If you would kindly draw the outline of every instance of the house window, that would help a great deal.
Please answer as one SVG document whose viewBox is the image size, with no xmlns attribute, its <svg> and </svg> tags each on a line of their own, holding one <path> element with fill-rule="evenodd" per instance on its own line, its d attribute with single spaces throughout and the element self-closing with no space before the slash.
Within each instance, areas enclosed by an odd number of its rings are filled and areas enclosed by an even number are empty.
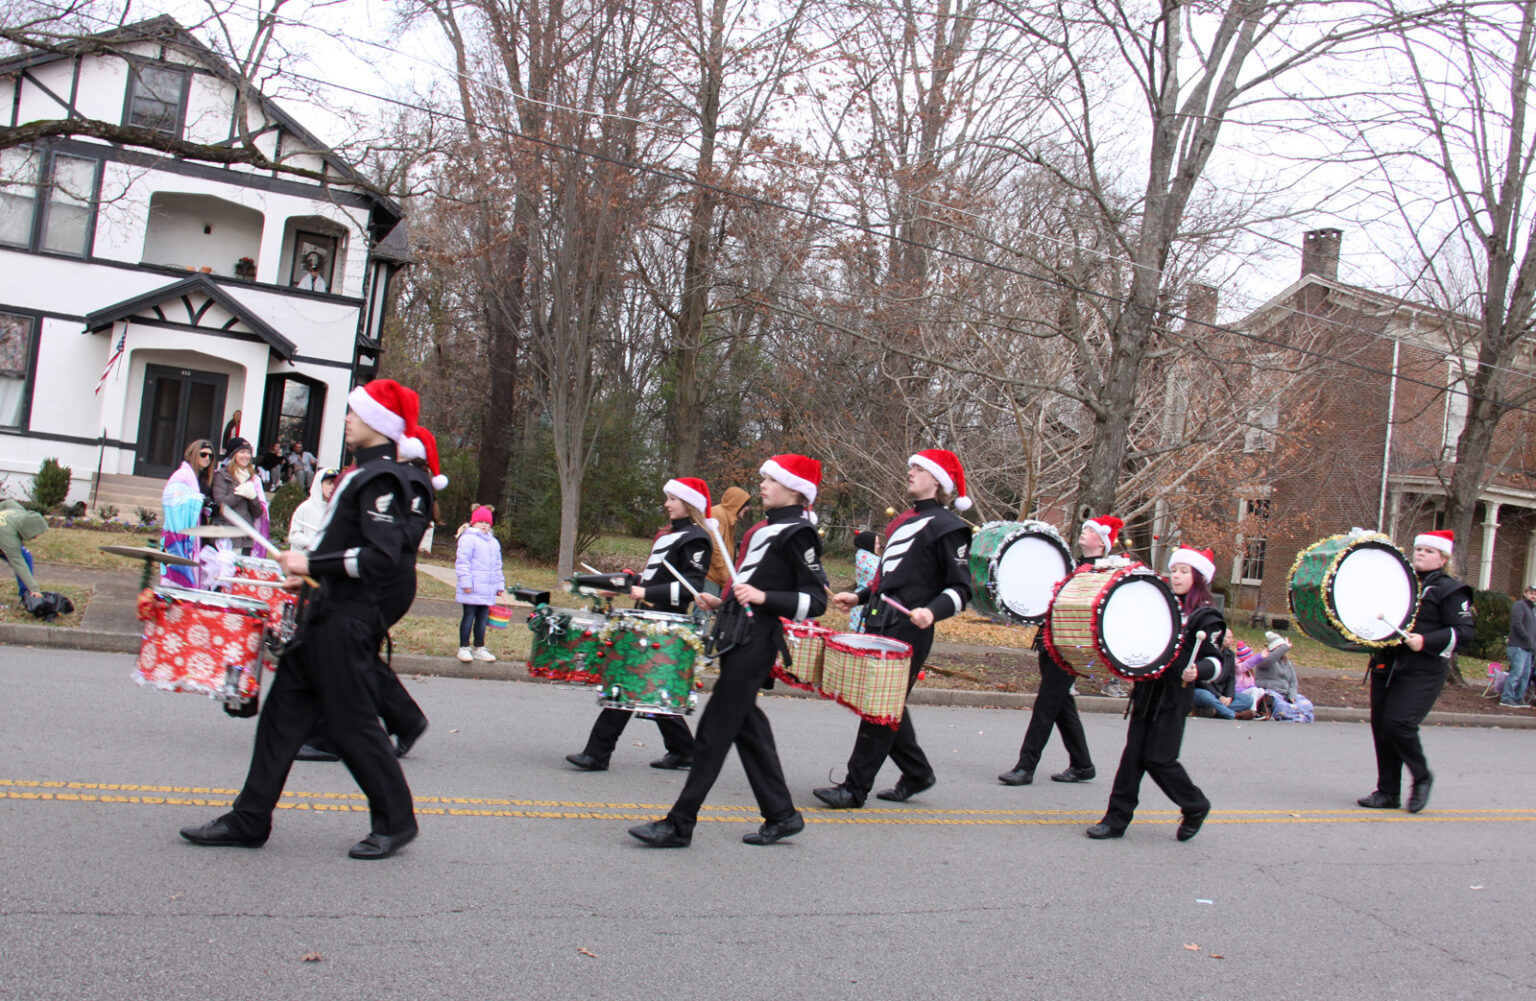
<svg viewBox="0 0 1536 1001">
<path fill-rule="evenodd" d="M 126 116 L 126 124 L 172 135 L 180 135 L 187 75 L 184 70 L 161 65 L 135 65 L 130 72 L 129 89 Z"/>
<path fill-rule="evenodd" d="M 1239 583 L 1257 585 L 1262 583 L 1266 564 L 1268 524 L 1271 516 L 1271 499 L 1267 496 L 1239 499 L 1238 522 L 1244 529 L 1243 534 L 1239 536 L 1240 548 L 1234 575 Z"/>
<path fill-rule="evenodd" d="M 88 255 L 93 236 L 98 168 L 97 160 L 61 154 L 46 154 L 26 149 L 5 150 L 0 165 L 0 244 L 83 257 Z"/>
<path fill-rule="evenodd" d="M 1250 427 L 1245 431 L 1244 452 L 1249 453 L 1274 451 L 1275 443 L 1275 431 L 1278 425 L 1278 405 L 1272 402 L 1260 407 L 1251 408 L 1248 416 Z"/>
<path fill-rule="evenodd" d="M 1267 540 L 1263 539 L 1247 538 L 1244 542 L 1244 549 L 1242 557 L 1241 577 L 1243 583 L 1254 584 L 1261 584 L 1264 577 Z"/>
<path fill-rule="evenodd" d="M 338 237 L 302 230 L 295 233 L 293 258 L 290 285 L 299 288 L 322 292 L 330 291 L 338 245 Z"/>
<path fill-rule="evenodd" d="M 26 413 L 30 367 L 36 321 L 32 316 L 0 312 L 0 428 L 21 429 Z"/>
</svg>

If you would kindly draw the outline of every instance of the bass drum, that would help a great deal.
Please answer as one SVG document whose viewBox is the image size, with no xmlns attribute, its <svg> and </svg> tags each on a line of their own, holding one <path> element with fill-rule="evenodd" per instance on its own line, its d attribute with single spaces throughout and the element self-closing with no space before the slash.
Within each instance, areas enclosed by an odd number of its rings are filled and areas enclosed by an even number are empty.
<svg viewBox="0 0 1536 1001">
<path fill-rule="evenodd" d="M 1087 675 L 1100 667 L 1131 682 L 1156 678 L 1173 663 L 1182 644 L 1182 615 L 1179 602 L 1167 582 L 1142 563 L 1105 568 L 1083 567 L 1062 583 L 1054 598 L 1043 636 L 1047 650 L 1074 674 Z"/>
<path fill-rule="evenodd" d="M 1299 552 L 1287 580 L 1289 605 L 1298 624 L 1307 635 L 1337 650 L 1360 651 L 1394 645 L 1400 640 L 1392 627 L 1408 631 L 1414 625 L 1421 587 L 1407 557 L 1392 544 L 1388 536 L 1370 531 L 1328 537 Z"/>
<path fill-rule="evenodd" d="M 1072 572 L 1073 562 L 1070 550 L 1055 528 L 1046 522 L 1032 520 L 1023 522 L 988 521 L 974 534 L 969 556 L 969 564 L 974 583 L 972 606 L 983 614 L 1003 617 L 1022 624 L 1037 625 L 1045 620 L 1056 584 Z"/>
</svg>

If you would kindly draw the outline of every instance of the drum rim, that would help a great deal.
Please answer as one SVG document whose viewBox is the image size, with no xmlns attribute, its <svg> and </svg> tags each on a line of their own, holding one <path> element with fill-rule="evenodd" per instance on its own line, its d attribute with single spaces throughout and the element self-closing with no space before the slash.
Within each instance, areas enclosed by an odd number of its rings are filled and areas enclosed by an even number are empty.
<svg viewBox="0 0 1536 1001">
<path fill-rule="evenodd" d="M 826 646 L 844 653 L 874 656 L 878 659 L 900 659 L 904 657 L 910 660 L 913 652 L 912 646 L 904 641 L 878 634 L 841 632 L 835 632 L 824 638 Z M 843 642 L 840 637 L 853 637 L 859 639 L 860 643 L 875 642 L 875 646 L 861 646 Z M 881 644 L 895 644 L 896 646 L 881 648 Z"/>
<path fill-rule="evenodd" d="M 1368 532 L 1355 535 L 1342 533 L 1322 538 L 1301 550 L 1294 560 L 1286 579 L 1287 605 L 1293 617 L 1307 636 L 1336 649 L 1340 640 L 1351 645 L 1354 650 L 1383 649 L 1397 645 L 1401 639 L 1395 634 L 1380 640 L 1373 640 L 1361 637 L 1346 626 L 1333 612 L 1334 578 L 1343 559 L 1357 548 L 1370 547 L 1392 552 L 1407 570 L 1413 594 L 1409 617 L 1397 626 L 1404 631 L 1410 630 L 1416 620 L 1422 588 L 1408 556 L 1385 533 Z M 1336 635 L 1332 637 L 1316 636 L 1308 628 L 1310 617 L 1301 613 L 1295 606 L 1295 577 L 1306 560 L 1319 548 L 1333 542 L 1345 542 L 1332 556 L 1324 569 L 1320 584 L 1324 597 L 1324 613 L 1326 622 Z"/>
<path fill-rule="evenodd" d="M 972 549 L 974 554 L 976 537 L 994 527 L 1012 525 L 1017 529 L 1003 535 L 998 543 L 998 548 L 985 556 L 988 573 L 987 580 L 982 589 L 992 609 L 1019 624 L 1040 626 L 1048 619 L 1050 605 L 1054 602 L 1060 582 L 1074 576 L 1072 551 L 1054 526 L 1042 521 L 1001 521 L 987 522 L 973 534 Z M 1040 536 L 1057 545 L 1068 573 L 1057 581 L 1044 612 L 1036 616 L 1023 615 L 1001 601 L 997 593 L 999 583 L 995 570 L 1003 555 L 1016 539 L 1025 535 Z"/>
<path fill-rule="evenodd" d="M 272 609 L 265 601 L 234 594 L 185 588 L 163 584 L 151 589 L 156 597 L 168 597 L 174 601 L 248 614 L 259 617 L 265 617 Z M 207 596 L 219 600 L 215 601 L 199 600 Z"/>
</svg>

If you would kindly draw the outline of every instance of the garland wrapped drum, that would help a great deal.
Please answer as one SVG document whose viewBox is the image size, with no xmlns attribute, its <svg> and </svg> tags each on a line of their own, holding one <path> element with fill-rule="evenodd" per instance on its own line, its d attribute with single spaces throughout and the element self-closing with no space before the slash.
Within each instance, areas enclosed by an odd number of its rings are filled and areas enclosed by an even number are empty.
<svg viewBox="0 0 1536 1001">
<path fill-rule="evenodd" d="M 1053 526 L 1043 521 L 1032 520 L 1021 522 L 994 521 L 986 523 L 974 534 L 969 555 L 969 565 L 974 582 L 972 607 L 985 615 L 1004 617 L 1023 624 L 1038 625 L 1044 620 L 1050 607 L 1054 586 L 1071 572 L 1073 564 L 1070 549 Z"/>
<path fill-rule="evenodd" d="M 1294 618 L 1305 634 L 1337 650 L 1358 651 L 1391 646 L 1400 640 L 1393 628 L 1409 631 L 1414 624 L 1420 593 L 1419 581 L 1407 557 L 1384 534 L 1359 530 L 1349 533 L 1327 537 L 1300 551 L 1287 577 L 1288 602 Z"/>
<path fill-rule="evenodd" d="M 609 619 L 602 612 L 554 607 L 540 603 L 531 614 L 527 624 L 533 635 L 532 650 L 526 666 L 529 674 L 535 677 L 588 684 L 599 681 L 600 663 L 597 655 L 602 648 L 601 634 Z"/>
<path fill-rule="evenodd" d="M 599 702 L 602 706 L 652 714 L 683 715 L 693 712 L 696 703 L 695 680 L 696 663 L 704 657 L 703 628 L 691 616 L 647 610 L 615 611 L 599 634 L 600 646 L 597 656 L 600 667 Z"/>
<path fill-rule="evenodd" d="M 1044 630 L 1045 647 L 1059 662 L 1077 675 L 1087 675 L 1100 667 L 1126 680 L 1137 681 L 1159 677 L 1176 658 L 1182 643 L 1182 615 L 1179 603 L 1168 583 L 1143 564 L 1118 557 L 1108 557 L 1080 569 L 1057 586 Z"/>
</svg>

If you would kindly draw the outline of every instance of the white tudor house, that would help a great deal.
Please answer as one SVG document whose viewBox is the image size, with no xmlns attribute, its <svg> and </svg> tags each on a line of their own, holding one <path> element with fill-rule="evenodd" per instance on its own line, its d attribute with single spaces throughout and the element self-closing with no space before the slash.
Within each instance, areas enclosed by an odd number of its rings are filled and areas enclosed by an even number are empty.
<svg viewBox="0 0 1536 1001">
<path fill-rule="evenodd" d="M 241 433 L 261 450 L 274 441 L 299 439 L 326 464 L 340 460 L 347 392 L 375 374 L 390 278 L 406 261 L 401 206 L 367 189 L 358 173 L 267 98 L 257 94 L 248 113 L 263 153 L 326 175 L 325 183 L 241 165 L 221 166 L 181 159 L 145 148 L 74 137 L 0 151 L 0 472 L 6 494 L 22 494 L 44 457 L 55 456 L 73 469 L 72 500 L 157 504 L 160 486 L 195 438 L 215 440 L 235 410 L 243 411 Z M 0 60 L 0 110 L 12 125 L 76 117 L 155 129 L 198 144 L 235 144 L 236 77 L 228 63 L 164 16 L 109 33 L 107 50 L 84 54 L 31 53 Z M 119 346 L 122 355 L 102 377 Z"/>
</svg>

